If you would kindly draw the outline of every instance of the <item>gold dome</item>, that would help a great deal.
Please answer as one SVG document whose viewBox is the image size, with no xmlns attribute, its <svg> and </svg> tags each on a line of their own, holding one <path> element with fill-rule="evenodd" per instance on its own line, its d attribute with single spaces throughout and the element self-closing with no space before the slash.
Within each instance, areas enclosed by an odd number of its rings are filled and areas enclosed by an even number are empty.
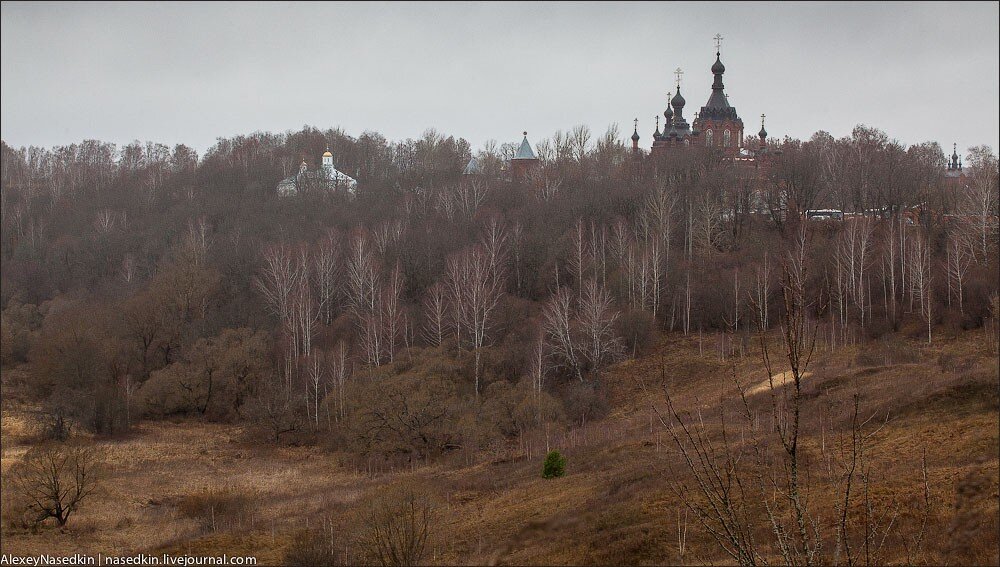
<svg viewBox="0 0 1000 567">
<path fill-rule="evenodd" d="M 322 157 L 332 157 L 332 153 L 329 151 L 327 151 L 323 153 Z"/>
</svg>

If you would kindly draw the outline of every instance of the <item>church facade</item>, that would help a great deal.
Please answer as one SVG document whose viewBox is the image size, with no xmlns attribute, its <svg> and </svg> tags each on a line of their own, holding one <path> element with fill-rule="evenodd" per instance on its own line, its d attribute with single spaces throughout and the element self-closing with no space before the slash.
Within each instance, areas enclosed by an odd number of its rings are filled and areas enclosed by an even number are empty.
<svg viewBox="0 0 1000 567">
<path fill-rule="evenodd" d="M 335 168 L 333 162 L 333 154 L 327 149 L 322 156 L 322 165 L 320 169 L 310 172 L 305 158 L 301 163 L 297 174 L 284 179 L 277 185 L 276 191 L 279 196 L 286 197 L 297 195 L 303 193 L 317 191 L 330 192 L 345 191 L 350 195 L 354 195 L 357 187 L 357 181 L 353 178 Z"/>
<path fill-rule="evenodd" d="M 709 98 L 689 123 L 685 115 L 686 100 L 681 92 L 681 69 L 676 70 L 676 92 L 672 95 L 668 93 L 667 107 L 663 114 L 663 128 L 661 132 L 659 116 L 656 123 L 650 154 L 654 156 L 668 154 L 676 149 L 698 145 L 716 148 L 726 157 L 750 159 L 766 149 L 767 133 L 764 128 L 762 113 L 761 129 L 753 140 L 744 137 L 744 123 L 725 91 L 723 76 L 726 70 L 721 60 L 720 44 L 722 37 L 716 35 L 716 60 L 710 68 L 714 78 Z M 637 126 L 632 136 L 633 152 L 639 154 L 639 137 Z"/>
</svg>

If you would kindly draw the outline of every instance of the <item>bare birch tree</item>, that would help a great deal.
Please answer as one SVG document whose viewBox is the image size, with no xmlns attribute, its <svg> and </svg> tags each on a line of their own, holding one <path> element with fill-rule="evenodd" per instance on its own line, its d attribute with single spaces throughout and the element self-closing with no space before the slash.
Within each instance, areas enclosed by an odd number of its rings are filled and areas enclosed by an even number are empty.
<svg viewBox="0 0 1000 567">
<path fill-rule="evenodd" d="M 914 240 L 910 248 L 908 265 L 909 277 L 911 284 L 911 298 L 919 302 L 920 314 L 927 324 L 927 336 L 929 345 L 932 339 L 932 328 L 933 320 L 932 315 L 933 293 L 931 267 L 931 249 L 925 235 Z"/>
<path fill-rule="evenodd" d="M 608 363 L 612 361 L 620 354 L 620 339 L 614 335 L 614 324 L 619 315 L 613 307 L 610 295 L 604 287 L 599 284 L 595 278 L 585 283 L 583 295 L 578 312 L 579 326 L 584 339 L 581 350 L 582 354 L 588 365 L 590 371 L 597 373 Z"/>
<path fill-rule="evenodd" d="M 543 308 L 542 315 L 543 327 L 553 355 L 559 363 L 574 375 L 582 382 L 583 378 L 579 348 L 574 337 L 572 325 L 573 318 L 572 295 L 568 288 L 560 288 L 556 293 L 552 294 Z"/>
<path fill-rule="evenodd" d="M 451 311 L 447 288 L 438 281 L 428 289 L 423 302 L 424 310 L 424 318 L 423 335 L 426 341 L 433 346 L 441 345 L 449 331 Z"/>
<path fill-rule="evenodd" d="M 322 313 L 322 319 L 324 324 L 328 325 L 332 323 L 334 310 L 334 306 L 340 266 L 340 245 L 338 233 L 331 229 L 318 241 L 313 257 L 313 272 L 320 302 L 323 306 Z"/>
<path fill-rule="evenodd" d="M 964 289 L 967 272 L 974 257 L 960 237 L 952 235 L 947 240 L 947 269 L 949 293 L 948 297 L 950 305 L 952 297 L 956 297 L 959 307 L 959 312 L 964 315 Z"/>
<path fill-rule="evenodd" d="M 978 146 L 970 149 L 969 170 L 969 178 L 962 208 L 963 212 L 971 218 L 979 238 L 981 261 L 985 262 L 989 257 L 990 246 L 995 244 L 1000 220 L 1000 189 L 998 189 L 998 158 L 987 146 Z"/>
<path fill-rule="evenodd" d="M 461 252 L 449 259 L 447 271 L 447 284 L 456 312 L 460 327 L 468 332 L 470 344 L 475 356 L 474 380 L 477 400 L 479 391 L 481 356 L 481 349 L 487 342 L 491 328 L 493 313 L 503 293 L 503 287 L 498 273 L 492 264 L 489 254 L 480 246 L 475 246 Z"/>
</svg>

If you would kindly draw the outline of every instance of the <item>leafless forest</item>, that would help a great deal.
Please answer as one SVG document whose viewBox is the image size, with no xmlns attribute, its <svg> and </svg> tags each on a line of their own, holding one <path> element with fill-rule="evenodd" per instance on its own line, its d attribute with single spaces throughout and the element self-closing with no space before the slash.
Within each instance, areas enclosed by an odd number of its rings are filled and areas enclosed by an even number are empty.
<svg viewBox="0 0 1000 567">
<path fill-rule="evenodd" d="M 465 140 L 429 131 L 420 139 L 392 142 L 373 132 L 354 137 L 333 129 L 222 138 L 201 157 L 189 147 L 137 142 L 121 147 L 97 141 L 47 149 L 2 147 L 2 354 L 5 421 L 17 409 L 24 439 L 4 425 L 5 445 L 21 447 L 15 458 L 5 451 L 3 529 L 19 551 L 58 529 L 68 530 L 107 494 L 119 464 L 108 447 L 142 443 L 150 431 L 183 426 L 226 433 L 251 451 L 302 451 L 368 483 L 347 512 L 332 504 L 266 525 L 266 489 L 247 500 L 201 494 L 175 503 L 177 515 L 204 520 L 197 534 L 270 534 L 276 561 L 300 564 L 369 563 L 387 565 L 477 562 L 843 564 L 996 562 L 997 482 L 998 161 L 987 146 L 967 148 L 961 184 L 945 179 L 945 153 L 936 142 L 905 146 L 877 129 L 859 125 L 849 137 L 771 140 L 767 163 L 723 159 L 709 148 L 692 148 L 662 157 L 634 156 L 616 127 L 599 136 L 580 126 L 536 143 L 541 166 L 522 179 L 507 171 L 515 144 L 491 144 L 475 152 Z M 516 537 L 478 525 L 467 539 L 459 526 L 506 509 L 495 477 L 488 511 L 454 495 L 499 474 L 569 491 L 577 471 L 602 471 L 613 476 L 600 507 L 631 501 L 630 481 L 661 499 L 625 512 L 607 525 L 653 525 L 617 556 L 545 548 L 554 541 L 527 530 L 541 520 L 512 515 L 503 521 Z M 357 195 L 316 190 L 279 198 L 274 187 L 329 147 L 340 170 L 358 178 Z M 961 475 L 936 471 L 974 457 L 984 467 L 986 499 L 967 520 L 957 503 Z M 984 419 L 963 434 L 977 445 L 948 444 L 905 420 L 926 410 L 944 430 L 951 419 Z M 552 448 L 568 454 L 567 477 L 541 480 L 541 461 Z M 920 406 L 912 397 L 935 386 L 959 396 L 955 406 Z M 539 524 L 564 542 L 598 537 L 575 524 Z M 806 210 L 844 210 L 844 219 L 809 220 Z M 183 537 L 136 544 L 130 551 L 168 548 Z M 631 443 L 613 458 L 590 453 L 613 442 Z M 509 467 L 502 472 L 448 476 L 483 466 Z M 383 495 L 374 483 L 409 475 Z M 474 156 L 482 173 L 461 173 Z M 964 536 L 972 543 L 958 550 L 947 547 Z"/>
</svg>

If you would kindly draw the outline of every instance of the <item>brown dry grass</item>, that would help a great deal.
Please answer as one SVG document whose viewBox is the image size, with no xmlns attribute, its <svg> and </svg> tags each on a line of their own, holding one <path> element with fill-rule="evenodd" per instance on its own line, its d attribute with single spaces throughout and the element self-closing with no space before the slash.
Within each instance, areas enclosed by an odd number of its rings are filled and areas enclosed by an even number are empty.
<svg viewBox="0 0 1000 567">
<path fill-rule="evenodd" d="M 697 337 L 668 337 L 653 355 L 617 365 L 606 378 L 612 410 L 606 419 L 566 433 L 550 432 L 548 443 L 568 457 L 567 476 L 549 481 L 540 477 L 544 435 L 531 439 L 533 458 L 520 457 L 461 466 L 442 463 L 370 478 L 340 463 L 337 455 L 312 447 L 269 447 L 246 444 L 241 428 L 190 421 L 145 423 L 124 439 L 95 441 L 111 464 L 101 491 L 63 530 L 43 529 L 36 533 L 4 527 L 3 553 L 148 552 L 255 554 L 264 564 L 277 564 L 300 530 L 330 522 L 343 536 L 345 558 L 356 562 L 362 556 L 350 537 L 367 496 L 393 485 L 418 481 L 434 490 L 438 503 L 426 562 L 436 564 L 642 564 L 728 562 L 690 516 L 687 555 L 678 556 L 676 532 L 680 505 L 668 484 L 675 475 L 684 474 L 662 428 L 653 419 L 653 407 L 663 409 L 663 388 L 668 387 L 678 406 L 711 417 L 719 406 L 732 403 L 735 377 L 745 386 L 767 381 L 761 363 L 751 353 L 722 361 L 716 351 L 699 354 Z M 861 391 L 868 411 L 888 412 L 891 418 L 873 448 L 880 477 L 879 496 L 910 504 L 920 489 L 920 454 L 927 451 L 933 509 L 925 551 L 919 558 L 930 563 L 997 563 L 998 497 L 998 366 L 977 332 L 942 338 L 929 347 L 916 340 L 905 344 L 917 362 L 878 367 L 860 355 L 869 344 L 819 353 L 805 387 L 809 426 L 804 451 L 819 456 L 846 424 L 850 396 Z M 3 408 L 3 471 L 20 458 L 31 439 L 29 421 L 17 406 Z M 911 505 L 900 515 L 900 535 L 908 535 L 915 516 Z M 886 557 L 897 564 L 907 561 L 901 545 Z"/>
</svg>

